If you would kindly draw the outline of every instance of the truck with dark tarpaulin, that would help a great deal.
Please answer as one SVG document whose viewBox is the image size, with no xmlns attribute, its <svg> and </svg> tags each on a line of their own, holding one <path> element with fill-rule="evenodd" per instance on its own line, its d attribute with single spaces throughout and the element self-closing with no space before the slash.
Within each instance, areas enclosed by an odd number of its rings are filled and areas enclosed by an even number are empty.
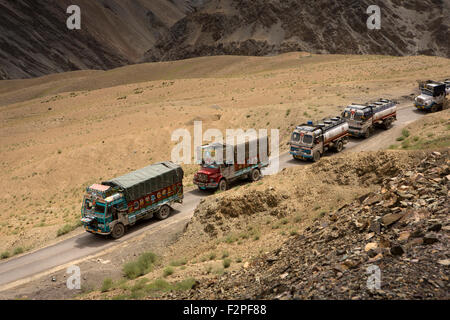
<svg viewBox="0 0 450 320">
<path fill-rule="evenodd" d="M 183 203 L 183 186 L 182 182 L 184 173 L 181 167 L 171 162 L 161 162 L 143 168 L 111 180 L 89 186 L 83 199 L 81 220 L 87 232 L 103 235 L 110 235 L 116 239 L 123 236 L 128 226 L 132 226 L 141 219 L 149 219 L 155 216 L 162 221 L 170 216 L 171 206 L 175 203 Z"/>
<path fill-rule="evenodd" d="M 222 191 L 227 190 L 231 183 L 239 179 L 249 179 L 254 182 L 261 178 L 261 170 L 269 165 L 269 139 L 267 135 L 263 136 L 250 138 L 243 136 L 233 143 L 228 144 L 218 143 L 213 143 L 201 146 L 197 150 L 201 163 L 200 168 L 194 176 L 193 182 L 200 190 L 215 189 Z"/>
</svg>

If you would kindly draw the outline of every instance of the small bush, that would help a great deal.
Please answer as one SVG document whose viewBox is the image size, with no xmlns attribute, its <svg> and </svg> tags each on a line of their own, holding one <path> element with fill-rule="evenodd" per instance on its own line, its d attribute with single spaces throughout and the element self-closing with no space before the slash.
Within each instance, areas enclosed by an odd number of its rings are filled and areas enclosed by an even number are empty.
<svg viewBox="0 0 450 320">
<path fill-rule="evenodd" d="M 171 267 L 166 267 L 163 271 L 163 276 L 166 277 L 172 275 L 174 273 L 174 269 Z"/>
<path fill-rule="evenodd" d="M 153 252 L 148 252 L 143 254 L 135 261 L 130 262 L 126 263 L 123 267 L 123 271 L 126 277 L 130 279 L 134 279 L 147 273 L 151 271 L 153 264 L 156 260 L 156 256 Z"/>
<path fill-rule="evenodd" d="M 410 132 L 406 129 L 403 129 L 402 131 L 402 135 L 407 138 L 408 137 L 410 136 Z"/>
<path fill-rule="evenodd" d="M 231 259 L 227 258 L 223 260 L 223 266 L 224 268 L 228 268 L 231 264 Z"/>
<path fill-rule="evenodd" d="M 106 292 L 110 290 L 113 286 L 113 280 L 111 278 L 107 278 L 105 279 L 104 280 L 101 288 L 101 292 Z"/>
<path fill-rule="evenodd" d="M 185 265 L 187 264 L 187 261 L 184 257 L 183 259 L 177 260 L 172 261 L 170 264 L 172 266 L 176 266 L 174 267 L 178 266 Z"/>
<path fill-rule="evenodd" d="M 22 247 L 18 247 L 14 249 L 14 253 L 12 254 L 16 255 L 20 254 L 24 252 L 24 249 Z"/>
<path fill-rule="evenodd" d="M 0 254 L 0 259 L 6 259 L 10 257 L 10 253 L 7 251 L 5 251 Z"/>
</svg>

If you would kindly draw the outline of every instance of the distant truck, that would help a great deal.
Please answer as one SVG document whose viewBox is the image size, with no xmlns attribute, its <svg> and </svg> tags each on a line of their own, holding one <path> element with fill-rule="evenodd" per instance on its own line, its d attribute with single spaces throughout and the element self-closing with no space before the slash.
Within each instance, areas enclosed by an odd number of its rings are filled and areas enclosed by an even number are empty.
<svg viewBox="0 0 450 320">
<path fill-rule="evenodd" d="M 317 123 L 309 121 L 305 124 L 297 126 L 291 136 L 290 145 L 290 154 L 296 159 L 318 161 L 326 151 L 332 149 L 339 153 L 348 141 L 348 132 L 349 126 L 345 119 L 339 117 L 323 119 Z"/>
<path fill-rule="evenodd" d="M 128 226 L 132 226 L 141 219 L 149 219 L 155 216 L 161 220 L 168 218 L 173 204 L 177 202 L 182 204 L 183 198 L 183 186 L 182 182 L 184 173 L 181 167 L 171 162 L 160 162 L 100 184 L 94 184 L 87 188 L 82 205 L 82 216 L 81 220 L 87 232 L 103 235 L 110 235 L 116 239 L 123 236 Z"/>
<path fill-rule="evenodd" d="M 353 104 L 347 106 L 341 116 L 345 118 L 349 125 L 349 133 L 351 136 L 368 138 L 377 126 L 387 130 L 391 127 L 393 122 L 397 120 L 397 112 L 396 102 L 386 99 L 380 99 L 372 103 L 362 104 L 363 105 Z"/>
<path fill-rule="evenodd" d="M 446 96 L 450 93 L 450 81 L 446 82 L 438 82 L 429 80 L 419 82 L 419 87 L 421 94 L 415 98 L 415 107 L 420 110 L 424 110 L 434 112 L 442 110 L 444 105 Z"/>
<path fill-rule="evenodd" d="M 215 189 L 223 191 L 227 190 L 232 182 L 241 179 L 249 179 L 253 181 L 259 180 L 261 176 L 261 169 L 269 166 L 269 143 L 268 136 L 252 139 L 240 144 L 230 144 L 214 143 L 202 146 L 197 151 L 202 162 L 198 171 L 194 176 L 193 182 L 200 190 Z M 233 160 L 227 161 L 227 150 L 231 150 L 229 151 L 233 156 Z M 242 161 L 238 156 L 238 150 L 245 150 L 245 155 L 243 152 Z M 221 161 L 217 162 L 216 154 L 222 152 Z M 250 152 L 250 146 L 256 146 L 255 152 Z"/>
<path fill-rule="evenodd" d="M 450 96 L 450 79 L 446 79 L 445 81 L 444 79 L 444 82 L 446 86 L 446 95 L 449 96 Z"/>
</svg>

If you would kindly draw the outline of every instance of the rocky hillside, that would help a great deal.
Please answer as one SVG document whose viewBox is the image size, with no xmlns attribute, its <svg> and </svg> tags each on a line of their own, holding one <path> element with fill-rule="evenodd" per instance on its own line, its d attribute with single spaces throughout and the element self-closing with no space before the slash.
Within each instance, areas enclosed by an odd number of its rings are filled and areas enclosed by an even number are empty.
<svg viewBox="0 0 450 320">
<path fill-rule="evenodd" d="M 160 36 L 164 35 L 173 24 L 193 9 L 192 4 L 199 1 L 181 0 L 101 0 L 97 1 L 85 0 L 50 0 L 46 1 L 20 0 L 14 1 L 0 0 L 0 9 L 2 13 L 0 21 L 0 79 L 28 78 L 53 73 L 83 69 L 108 69 L 132 63 L 136 63 Z M 73 3 L 81 8 L 81 30 L 67 30 L 66 21 L 69 16 L 65 11 Z"/>
<path fill-rule="evenodd" d="M 83 69 L 107 69 L 138 62 L 172 60 L 201 56 L 229 54 L 238 55 L 267 55 L 293 51 L 307 51 L 317 53 L 344 53 L 361 54 L 368 53 L 398 55 L 424 54 L 450 57 L 449 30 L 449 1 L 437 0 L 422 0 L 402 1 L 396 0 L 378 1 L 382 11 L 382 21 L 381 30 L 369 32 L 366 26 L 367 15 L 365 9 L 375 1 L 364 0 L 360 1 L 346 0 L 341 1 L 317 0 L 312 6 L 309 1 L 287 0 L 257 0 L 253 1 L 235 0 L 70 0 L 36 2 L 31 0 L 20 0 L 16 1 L 0 0 L 1 17 L 0 22 L 0 79 L 28 78 L 52 73 Z M 82 13 L 82 28 L 78 31 L 71 31 L 66 28 L 66 8 L 72 4 L 80 5 Z"/>
<path fill-rule="evenodd" d="M 417 164 L 405 167 L 398 171 L 394 165 L 389 171 L 379 171 L 380 187 L 378 191 L 369 193 L 325 215 L 288 240 L 276 250 L 262 255 L 240 269 L 212 279 L 201 281 L 194 290 L 180 294 L 170 294 L 169 298 L 211 299 L 449 299 L 450 257 L 449 237 L 450 233 L 450 220 L 448 213 L 450 178 L 449 151 L 428 153 L 417 160 Z M 215 234 L 209 225 L 222 225 L 216 210 L 200 219 L 209 234 Z M 370 288 L 366 285 L 371 275 L 369 267 L 379 270 L 380 287 Z M 269 196 L 261 206 L 264 210 L 279 207 L 279 199 Z M 356 169 L 363 177 L 366 172 Z M 228 208 L 224 208 L 222 214 L 228 213 Z"/>
<path fill-rule="evenodd" d="M 327 53 L 409 55 L 420 54 L 450 57 L 449 26 L 450 5 L 448 1 L 426 0 L 400 1 L 396 0 L 380 1 L 363 0 L 359 1 L 348 0 L 340 1 L 318 0 L 312 6 L 309 1 L 290 0 L 286 1 L 272 0 L 257 0 L 253 1 L 235 0 L 212 0 L 199 10 L 188 15 L 179 21 L 170 29 L 170 33 L 162 36 L 151 50 L 146 53 L 145 61 L 175 60 L 198 56 L 226 54 L 243 55 L 264 55 L 281 53 L 291 51 L 305 51 L 317 53 Z M 381 30 L 368 30 L 366 23 L 368 16 L 365 11 L 371 4 L 379 4 L 382 13 Z"/>
</svg>

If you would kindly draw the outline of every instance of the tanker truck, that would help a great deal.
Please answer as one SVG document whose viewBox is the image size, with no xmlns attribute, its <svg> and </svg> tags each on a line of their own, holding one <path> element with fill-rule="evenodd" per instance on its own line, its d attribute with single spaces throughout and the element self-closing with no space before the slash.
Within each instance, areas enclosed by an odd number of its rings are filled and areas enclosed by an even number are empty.
<svg viewBox="0 0 450 320">
<path fill-rule="evenodd" d="M 197 186 L 199 190 L 205 190 L 210 189 L 224 191 L 228 189 L 231 183 L 240 179 L 248 179 L 255 182 L 261 178 L 261 169 L 269 166 L 269 141 L 268 136 L 258 137 L 248 139 L 244 136 L 241 140 L 238 136 L 235 142 L 230 144 L 216 143 L 207 144 L 200 147 L 196 151 L 199 159 L 201 159 L 200 168 L 194 176 L 193 183 Z"/>
<path fill-rule="evenodd" d="M 356 104 L 352 104 L 346 107 L 341 116 L 349 123 L 349 133 L 351 136 L 368 138 L 377 126 L 381 127 L 387 130 L 391 127 L 393 122 L 397 119 L 396 110 L 396 102 L 386 99 L 380 99 L 374 102 L 360 105 Z"/>
<path fill-rule="evenodd" d="M 415 98 L 415 107 L 420 110 L 424 110 L 434 112 L 442 110 L 445 102 L 446 95 L 449 94 L 449 90 L 448 86 L 450 85 L 445 82 L 438 82 L 430 80 L 426 81 L 419 81 L 419 87 L 421 94 Z"/>
<path fill-rule="evenodd" d="M 334 150 L 338 152 L 342 151 L 344 145 L 348 143 L 348 134 L 349 124 L 339 116 L 334 118 L 327 118 L 315 123 L 309 120 L 307 123 L 297 126 L 291 136 L 290 145 L 290 153 L 294 159 L 318 161 L 327 150 Z"/>
<path fill-rule="evenodd" d="M 84 197 L 81 211 L 82 215 L 81 221 L 86 231 L 90 233 L 102 235 L 110 235 L 116 239 L 123 236 L 127 228 L 142 219 L 151 219 L 154 215 L 158 219 L 162 220 L 170 217 L 171 207 L 174 203 L 183 203 L 183 186 L 182 181 L 184 173 L 181 167 L 171 162 L 160 162 L 102 183 L 88 186 Z"/>
</svg>

